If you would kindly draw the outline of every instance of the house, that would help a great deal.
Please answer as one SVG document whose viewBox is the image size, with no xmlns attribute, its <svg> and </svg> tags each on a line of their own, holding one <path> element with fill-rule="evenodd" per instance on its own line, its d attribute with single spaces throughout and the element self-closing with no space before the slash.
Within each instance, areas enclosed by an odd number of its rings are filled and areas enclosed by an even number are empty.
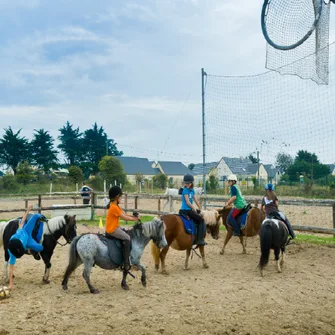
<svg viewBox="0 0 335 335">
<path fill-rule="evenodd" d="M 130 157 L 122 156 L 114 156 L 114 158 L 118 159 L 120 162 L 127 176 L 128 180 L 132 183 L 136 183 L 136 175 L 143 175 L 144 178 L 150 180 L 156 175 L 160 172 L 160 170 L 156 168 L 152 167 L 152 165 L 147 158 Z"/>
<path fill-rule="evenodd" d="M 326 164 L 328 165 L 330 170 L 330 174 L 333 176 L 335 176 L 335 164 Z"/>
<path fill-rule="evenodd" d="M 276 185 L 279 181 L 281 177 L 281 175 L 280 171 L 271 164 L 265 164 L 264 167 L 266 169 L 268 176 L 267 182 Z"/>
<path fill-rule="evenodd" d="M 190 174 L 194 175 L 193 171 L 191 170 L 181 162 L 169 161 L 158 161 L 157 163 L 153 163 L 152 167 L 159 169 L 160 172 L 168 176 L 170 185 L 172 184 L 176 187 L 180 187 L 182 184 L 183 176 L 186 174 Z"/>
<path fill-rule="evenodd" d="M 202 186 L 203 179 L 203 175 L 209 176 L 211 172 L 215 173 L 216 175 L 217 171 L 217 167 L 219 162 L 208 162 L 210 163 L 205 163 L 205 167 L 202 163 L 195 164 L 192 170 L 195 180 L 195 185 L 200 186 Z"/>
</svg>

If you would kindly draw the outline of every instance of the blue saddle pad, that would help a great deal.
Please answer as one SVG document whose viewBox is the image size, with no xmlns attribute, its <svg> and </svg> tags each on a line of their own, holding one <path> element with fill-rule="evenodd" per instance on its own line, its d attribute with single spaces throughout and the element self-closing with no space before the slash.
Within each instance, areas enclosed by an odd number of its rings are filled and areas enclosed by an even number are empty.
<svg viewBox="0 0 335 335">
<path fill-rule="evenodd" d="M 180 216 L 184 224 L 185 231 L 189 234 L 196 235 L 196 227 L 193 221 L 188 219 L 181 215 Z"/>
<path fill-rule="evenodd" d="M 237 218 L 238 220 L 239 225 L 240 223 L 240 229 L 244 229 L 246 225 L 246 220 L 248 213 L 249 212 L 247 212 L 243 214 Z"/>
</svg>

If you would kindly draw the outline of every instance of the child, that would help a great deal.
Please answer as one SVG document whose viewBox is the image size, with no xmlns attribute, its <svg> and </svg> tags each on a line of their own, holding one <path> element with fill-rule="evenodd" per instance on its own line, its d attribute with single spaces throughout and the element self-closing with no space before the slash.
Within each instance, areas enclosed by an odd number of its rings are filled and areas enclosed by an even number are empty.
<svg viewBox="0 0 335 335">
<path fill-rule="evenodd" d="M 194 178 L 191 174 L 186 174 L 183 179 L 184 187 L 182 191 L 182 203 L 180 211 L 181 213 L 183 212 L 194 221 L 197 225 L 197 246 L 207 245 L 204 240 L 204 236 L 206 231 L 206 226 L 203 217 L 199 214 L 198 214 L 196 209 L 193 204 L 193 200 L 196 204 L 200 211 L 201 207 L 195 195 L 195 192 L 193 188 Z"/>
<path fill-rule="evenodd" d="M 94 190 L 88 186 L 87 186 L 85 182 L 83 182 L 82 185 L 82 187 L 79 192 L 80 192 L 83 200 L 83 204 L 89 204 L 90 202 L 91 192 Z"/>
<path fill-rule="evenodd" d="M 13 287 L 13 277 L 14 267 L 17 258 L 21 258 L 25 253 L 27 249 L 31 249 L 32 251 L 39 252 L 43 251 L 43 246 L 35 241 L 32 237 L 32 232 L 35 226 L 36 220 L 43 216 L 39 214 L 35 214 L 29 219 L 28 223 L 24 225 L 25 222 L 30 210 L 33 208 L 29 205 L 28 209 L 22 218 L 19 228 L 14 235 L 10 238 L 8 246 L 8 250 L 10 258 L 9 261 L 9 288 L 12 289 Z"/>
<path fill-rule="evenodd" d="M 230 198 L 228 202 L 227 201 L 226 206 L 231 206 L 229 205 L 233 204 L 233 208 L 230 212 L 227 218 L 227 222 L 228 220 L 232 225 L 233 230 L 234 228 L 233 236 L 240 236 L 241 232 L 240 231 L 240 226 L 236 220 L 236 217 L 242 210 L 246 205 L 246 202 L 241 193 L 241 192 L 236 184 L 237 183 L 237 179 L 236 175 L 233 174 L 228 177 L 228 184 L 230 188 Z"/>
<path fill-rule="evenodd" d="M 108 206 L 107 204 L 108 211 L 106 219 L 106 237 L 113 237 L 122 240 L 124 262 L 123 269 L 129 272 L 130 268 L 130 263 L 129 259 L 130 255 L 130 236 L 120 228 L 120 218 L 127 221 L 137 221 L 141 218 L 139 214 L 138 217 L 127 215 L 123 211 L 119 206 L 122 196 L 122 189 L 118 186 L 112 186 L 109 191 L 109 196 L 110 202 Z"/>
<path fill-rule="evenodd" d="M 290 222 L 287 218 L 284 213 L 280 212 L 278 208 L 278 199 L 274 191 L 274 185 L 270 183 L 269 183 L 265 185 L 265 189 L 266 193 L 262 200 L 262 203 L 261 208 L 264 213 L 264 208 L 265 210 L 266 216 L 268 216 L 272 213 L 278 213 L 281 218 L 283 219 L 284 223 L 286 223 L 290 235 L 292 239 L 293 239 L 297 238 L 291 226 Z"/>
</svg>

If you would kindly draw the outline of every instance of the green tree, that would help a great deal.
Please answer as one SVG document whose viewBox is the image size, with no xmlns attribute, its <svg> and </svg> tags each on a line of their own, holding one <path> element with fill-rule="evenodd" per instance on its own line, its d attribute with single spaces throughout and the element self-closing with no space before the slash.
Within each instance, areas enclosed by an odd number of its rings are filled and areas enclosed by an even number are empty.
<svg viewBox="0 0 335 335">
<path fill-rule="evenodd" d="M 195 166 L 195 164 L 194 163 L 190 163 L 188 166 L 189 171 L 190 170 L 193 170 Z"/>
<path fill-rule="evenodd" d="M 23 184 L 26 185 L 34 178 L 34 173 L 33 169 L 30 164 L 26 161 L 23 162 L 18 165 L 17 170 L 16 178 L 18 182 Z"/>
<path fill-rule="evenodd" d="M 58 162 L 57 156 L 57 152 L 54 148 L 54 140 L 47 130 L 41 129 L 38 130 L 34 129 L 35 133 L 33 139 L 30 144 L 32 152 L 32 161 L 38 168 L 42 169 L 45 173 L 49 172 L 50 168 L 57 168 Z"/>
<path fill-rule="evenodd" d="M 98 127 L 97 123 L 95 123 L 91 129 L 85 130 L 83 140 L 83 146 L 85 149 L 84 155 L 85 157 L 85 161 L 89 163 L 91 168 L 93 172 L 97 172 L 99 168 L 98 169 L 98 165 L 101 160 L 106 154 L 106 143 L 108 143 L 108 154 L 114 156 L 119 156 L 123 154 L 123 152 L 117 150 L 116 145 L 112 139 L 108 139 L 107 135 L 102 127 Z"/>
<path fill-rule="evenodd" d="M 71 125 L 68 120 L 63 127 L 59 129 L 60 134 L 57 139 L 61 142 L 58 147 L 64 154 L 67 160 L 67 164 L 72 166 L 80 163 L 83 155 L 82 137 L 82 133 L 80 133 L 79 128 L 74 129 L 72 123 Z"/>
<path fill-rule="evenodd" d="M 276 157 L 276 161 L 275 165 L 276 167 L 280 172 L 282 174 L 286 173 L 287 169 L 292 165 L 294 161 L 292 156 L 283 152 L 279 152 Z"/>
<path fill-rule="evenodd" d="M 168 178 L 165 174 L 161 173 L 158 173 L 157 175 L 153 177 L 153 181 L 155 186 L 159 188 L 164 189 L 166 188 L 168 182 Z"/>
<path fill-rule="evenodd" d="M 253 156 L 253 153 L 251 153 L 251 155 L 250 153 L 248 157 L 247 157 L 251 162 L 255 164 L 255 163 L 259 163 L 260 161 L 260 159 Z"/>
<path fill-rule="evenodd" d="M 103 179 L 107 180 L 107 184 L 114 184 L 115 181 L 119 184 L 125 185 L 127 180 L 126 175 L 123 169 L 122 165 L 119 160 L 114 157 L 110 156 L 106 156 L 101 159 L 101 160 L 98 165 L 99 170 Z"/>
<path fill-rule="evenodd" d="M 209 177 L 209 186 L 211 191 L 215 191 L 218 187 L 219 185 L 219 181 L 217 177 L 213 174 L 212 173 Z"/>
<path fill-rule="evenodd" d="M 287 173 L 291 181 L 298 181 L 300 175 L 304 175 L 306 177 L 311 180 L 312 185 L 314 180 L 327 176 L 330 172 L 328 165 L 322 164 L 319 161 L 316 155 L 303 150 L 299 150 L 293 164 L 287 169 Z"/>
<path fill-rule="evenodd" d="M 83 182 L 84 178 L 84 174 L 81 168 L 77 166 L 70 166 L 68 169 L 69 172 L 68 177 L 73 183 L 78 183 Z"/>
<path fill-rule="evenodd" d="M 14 192 L 18 190 L 19 189 L 19 185 L 18 184 L 15 176 L 8 174 L 6 174 L 1 178 L 1 182 L 3 189 L 8 190 L 12 192 Z"/>
<path fill-rule="evenodd" d="M 135 180 L 137 184 L 142 183 L 144 182 L 144 178 L 145 179 L 143 174 L 137 173 L 135 175 Z"/>
<path fill-rule="evenodd" d="M 8 129 L 4 129 L 5 133 L 2 139 L 0 139 L 0 163 L 9 167 L 13 170 L 14 174 L 16 174 L 18 165 L 22 162 L 28 159 L 29 145 L 28 140 L 24 137 L 20 136 L 21 129 L 17 132 L 15 134 L 10 126 Z"/>
</svg>

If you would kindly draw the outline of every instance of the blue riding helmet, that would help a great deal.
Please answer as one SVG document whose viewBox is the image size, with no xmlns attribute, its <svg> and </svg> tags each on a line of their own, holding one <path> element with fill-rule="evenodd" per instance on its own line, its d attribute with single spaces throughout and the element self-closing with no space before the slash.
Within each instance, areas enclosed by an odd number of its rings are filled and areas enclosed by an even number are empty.
<svg viewBox="0 0 335 335">
<path fill-rule="evenodd" d="M 274 191 L 275 188 L 273 184 L 269 183 L 265 185 L 265 190 Z"/>
</svg>

